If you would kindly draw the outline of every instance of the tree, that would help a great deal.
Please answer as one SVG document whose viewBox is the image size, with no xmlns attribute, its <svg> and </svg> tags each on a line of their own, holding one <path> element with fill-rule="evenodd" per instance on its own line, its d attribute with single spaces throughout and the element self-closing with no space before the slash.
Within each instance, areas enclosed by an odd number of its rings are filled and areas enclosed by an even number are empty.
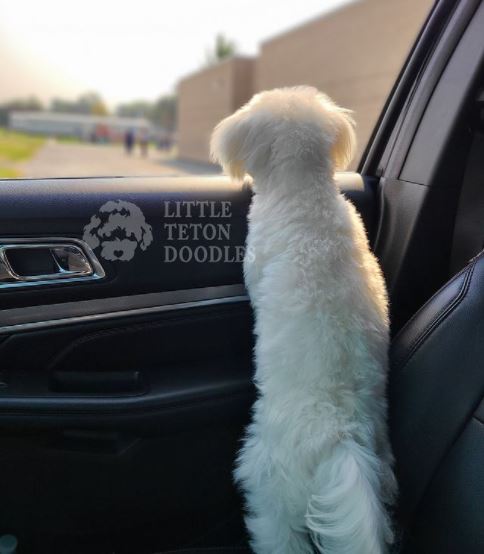
<svg viewBox="0 0 484 554">
<path fill-rule="evenodd" d="M 58 98 L 53 98 L 50 103 L 50 111 L 62 113 L 78 113 L 78 107 L 75 102 Z"/>
<path fill-rule="evenodd" d="M 174 95 L 163 95 L 155 103 L 151 111 L 149 118 L 152 123 L 168 131 L 173 131 L 176 129 L 177 119 L 177 97 Z"/>
<path fill-rule="evenodd" d="M 8 124 L 8 116 L 11 111 L 40 111 L 44 109 L 44 108 L 40 100 L 34 96 L 29 96 L 31 97 L 23 98 L 13 99 L 4 103 L 0 105 L 0 126 L 4 126 Z"/>
<path fill-rule="evenodd" d="M 91 115 L 108 115 L 109 111 L 102 97 L 97 92 L 86 92 L 73 101 L 55 98 L 51 101 L 50 107 L 51 111 L 63 113 L 73 113 Z"/>
<path fill-rule="evenodd" d="M 79 96 L 78 101 L 79 105 L 83 107 L 84 112 L 93 115 L 108 115 L 109 111 L 103 99 L 98 93 L 94 92 L 88 92 Z"/>
<path fill-rule="evenodd" d="M 151 102 L 144 100 L 138 100 L 118 105 L 116 109 L 116 115 L 123 117 L 139 117 L 150 118 L 151 113 L 153 109 L 153 105 Z"/>
<path fill-rule="evenodd" d="M 107 107 L 103 101 L 102 100 L 98 100 L 98 101 L 93 102 L 90 107 L 90 113 L 93 115 L 101 116 L 105 116 L 109 115 L 109 111 Z"/>
<path fill-rule="evenodd" d="M 209 50 L 206 55 L 206 61 L 207 65 L 213 65 L 219 62 L 232 57 L 236 54 L 237 48 L 235 42 L 228 39 L 223 34 L 219 34 L 216 36 L 215 43 L 213 49 Z"/>
<path fill-rule="evenodd" d="M 118 116 L 127 117 L 143 117 L 149 120 L 155 126 L 168 131 L 174 131 L 176 127 L 177 109 L 177 99 L 175 95 L 162 95 L 154 103 L 144 100 L 140 100 L 118 105 L 116 112 Z"/>
</svg>

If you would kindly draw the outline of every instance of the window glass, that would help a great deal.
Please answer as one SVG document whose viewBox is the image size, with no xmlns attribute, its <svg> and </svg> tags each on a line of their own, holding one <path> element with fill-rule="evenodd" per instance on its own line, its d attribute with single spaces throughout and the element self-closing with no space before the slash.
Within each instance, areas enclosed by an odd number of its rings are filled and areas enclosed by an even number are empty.
<svg viewBox="0 0 484 554">
<path fill-rule="evenodd" d="M 314 85 L 342 105 L 355 111 L 359 149 L 352 168 L 363 150 L 390 89 L 434 0 L 303 0 L 299 2 L 283 0 L 197 0 L 120 2 L 116 0 L 69 2 L 60 0 L 22 1 L 0 0 L 0 47 L 2 54 L 2 76 L 0 88 L 0 178 L 32 178 L 115 175 L 173 175 L 218 173 L 220 169 L 210 163 L 208 147 L 210 133 L 216 123 L 246 102 L 255 92 L 281 86 Z"/>
</svg>

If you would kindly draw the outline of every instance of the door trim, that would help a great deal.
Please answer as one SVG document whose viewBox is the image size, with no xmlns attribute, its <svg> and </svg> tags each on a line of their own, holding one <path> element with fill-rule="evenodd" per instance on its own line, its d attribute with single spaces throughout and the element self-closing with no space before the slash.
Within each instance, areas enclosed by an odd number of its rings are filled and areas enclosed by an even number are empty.
<svg viewBox="0 0 484 554">
<path fill-rule="evenodd" d="M 0 335 L 9 334 L 86 322 L 90 322 L 129 316 L 142 315 L 217 305 L 245 302 L 249 301 L 244 285 L 238 284 L 153 293 L 55 304 L 0 310 Z"/>
</svg>

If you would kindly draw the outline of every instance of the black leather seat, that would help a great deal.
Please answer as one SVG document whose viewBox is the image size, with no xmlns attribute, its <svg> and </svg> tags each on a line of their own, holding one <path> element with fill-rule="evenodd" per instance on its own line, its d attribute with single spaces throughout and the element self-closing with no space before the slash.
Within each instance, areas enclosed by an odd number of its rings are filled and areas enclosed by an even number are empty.
<svg viewBox="0 0 484 554">
<path fill-rule="evenodd" d="M 400 491 L 398 516 L 404 532 L 403 553 L 408 554 L 484 554 L 484 262 L 482 252 L 435 295 L 406 325 L 394 340 L 391 351 L 391 370 L 389 386 L 390 425 Z"/>
<path fill-rule="evenodd" d="M 395 338 L 390 352 L 391 368 L 389 383 L 390 428 L 400 489 L 400 498 L 397 516 L 403 531 L 403 554 L 484 554 L 484 260 L 484 254 L 480 254 L 420 309 Z M 213 554 L 246 552 L 250 550 L 223 547 L 211 550 L 183 550 L 178 552 Z"/>
</svg>

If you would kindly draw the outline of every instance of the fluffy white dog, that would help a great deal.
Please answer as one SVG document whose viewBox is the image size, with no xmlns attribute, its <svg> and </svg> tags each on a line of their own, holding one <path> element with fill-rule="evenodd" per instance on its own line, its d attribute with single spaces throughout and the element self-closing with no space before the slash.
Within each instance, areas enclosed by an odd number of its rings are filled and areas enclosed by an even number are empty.
<svg viewBox="0 0 484 554">
<path fill-rule="evenodd" d="M 292 554 L 320 552 L 327 554 L 382 554 L 393 537 L 386 505 L 391 505 L 396 491 L 391 452 L 387 438 L 385 389 L 387 365 L 388 321 L 386 288 L 378 263 L 370 251 L 363 224 L 353 205 L 342 196 L 334 182 L 334 170 L 345 168 L 352 155 L 355 141 L 351 114 L 312 87 L 296 87 L 263 92 L 217 126 L 212 137 L 212 154 L 235 179 L 248 174 L 253 178 L 254 195 L 249 216 L 248 251 L 244 263 L 245 280 L 256 315 L 255 380 L 259 394 L 243 446 L 239 454 L 235 475 L 245 494 L 248 511 L 247 522 L 253 548 L 257 554 Z"/>
</svg>

